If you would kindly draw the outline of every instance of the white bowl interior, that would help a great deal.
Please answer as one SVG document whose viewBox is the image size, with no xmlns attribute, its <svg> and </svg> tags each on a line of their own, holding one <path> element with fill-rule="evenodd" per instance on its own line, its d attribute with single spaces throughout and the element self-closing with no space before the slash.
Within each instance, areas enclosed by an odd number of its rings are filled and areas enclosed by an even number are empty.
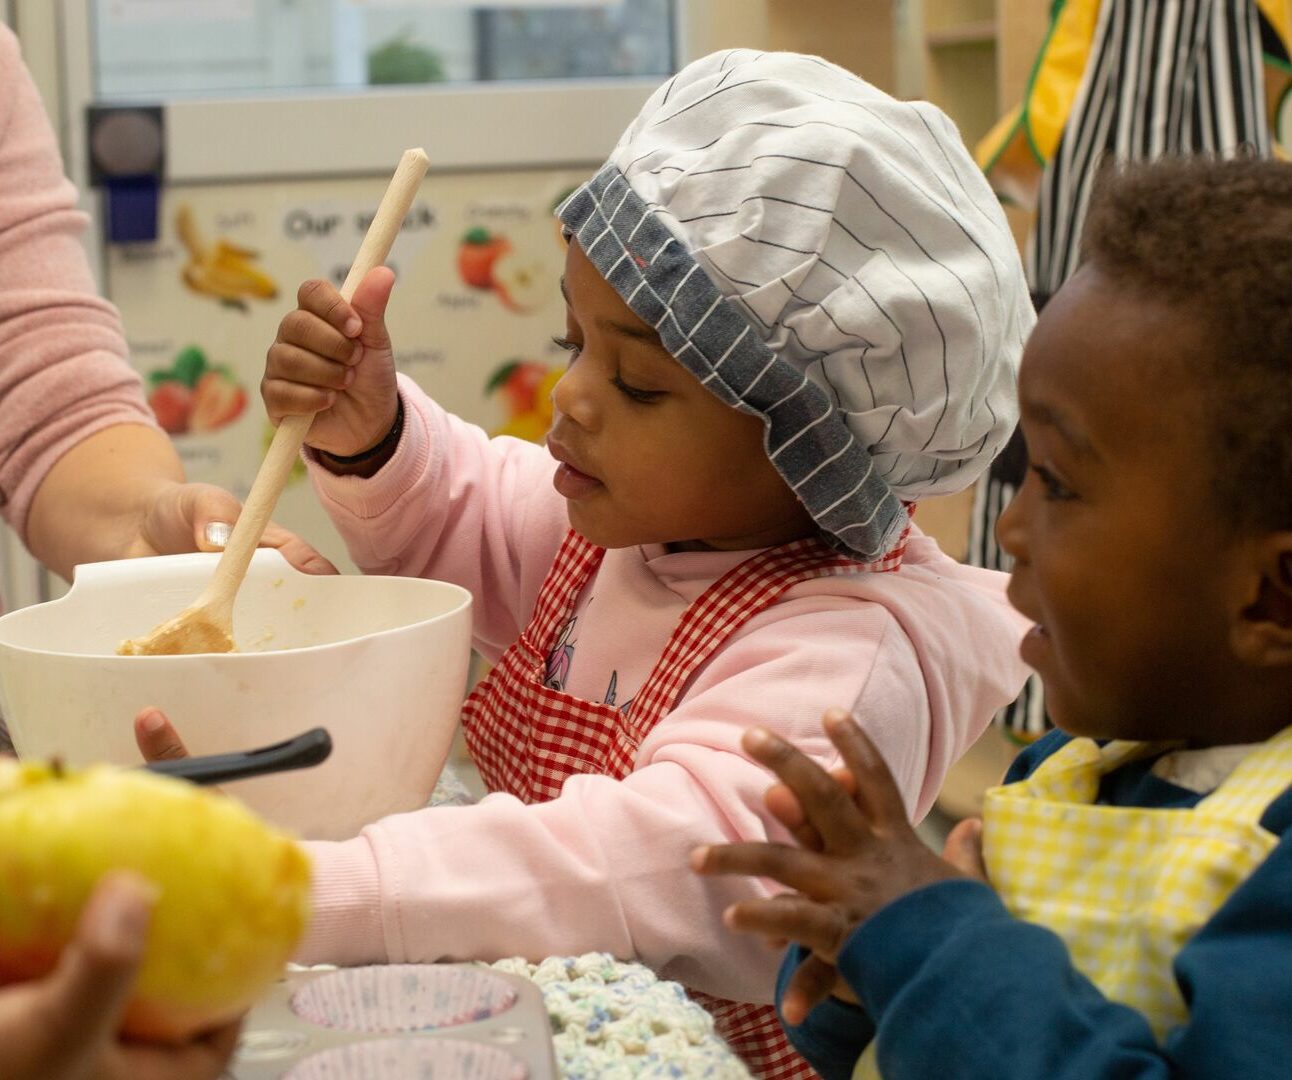
<svg viewBox="0 0 1292 1080">
<path fill-rule="evenodd" d="M 264 548 L 258 552 L 237 597 L 234 615 L 235 638 L 240 653 L 274 652 L 332 644 L 437 618 L 462 606 L 463 591 L 447 583 L 400 577 L 312 576 L 295 571 L 276 553 Z M 0 620 L 0 644 L 39 651 L 114 658 L 123 639 L 141 636 L 190 605 L 212 573 L 218 555 L 199 554 L 78 566 L 73 588 L 60 600 L 19 610 Z M 141 657 L 122 658 L 123 662 L 136 663 Z"/>
</svg>

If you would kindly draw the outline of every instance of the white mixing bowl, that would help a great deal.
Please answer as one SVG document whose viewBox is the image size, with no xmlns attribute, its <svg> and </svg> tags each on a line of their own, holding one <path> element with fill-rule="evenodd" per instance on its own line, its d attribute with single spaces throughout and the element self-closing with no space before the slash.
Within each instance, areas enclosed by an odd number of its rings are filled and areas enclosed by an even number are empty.
<svg viewBox="0 0 1292 1080">
<path fill-rule="evenodd" d="M 195 554 L 80 565 L 69 593 L 59 600 L 14 611 L 0 619 L 0 703 L 20 757 L 59 757 L 72 766 L 101 760 L 130 766 L 141 761 L 133 735 L 133 717 L 141 707 L 155 705 L 165 710 L 193 755 L 248 750 L 285 740 L 317 725 L 327 728 L 335 745 L 331 757 L 318 767 L 235 782 L 227 789 L 268 819 L 307 838 L 349 838 L 380 816 L 419 807 L 426 802 L 448 754 L 466 684 L 470 645 L 470 593 L 453 584 L 404 577 L 312 576 L 295 571 L 275 550 L 257 550 L 236 602 L 233 624 L 239 653 L 183 656 L 116 656 L 116 647 L 188 607 L 211 578 L 219 554 Z"/>
</svg>

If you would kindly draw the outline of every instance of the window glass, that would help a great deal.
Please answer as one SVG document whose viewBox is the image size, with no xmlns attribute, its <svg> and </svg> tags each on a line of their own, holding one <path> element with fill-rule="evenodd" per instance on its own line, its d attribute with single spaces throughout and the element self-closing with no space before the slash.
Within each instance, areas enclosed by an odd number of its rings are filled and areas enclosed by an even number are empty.
<svg viewBox="0 0 1292 1080">
<path fill-rule="evenodd" d="M 508 6 L 478 5 L 458 0 L 94 0 L 95 92 L 100 99 L 333 88 L 503 80 L 657 76 L 673 71 L 675 21 L 674 0 L 533 0 Z"/>
</svg>

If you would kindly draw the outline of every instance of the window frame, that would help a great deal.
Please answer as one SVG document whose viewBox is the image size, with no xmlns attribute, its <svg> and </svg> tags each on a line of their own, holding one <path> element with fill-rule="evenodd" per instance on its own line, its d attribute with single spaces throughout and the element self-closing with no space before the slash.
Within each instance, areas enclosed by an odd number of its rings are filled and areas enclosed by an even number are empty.
<svg viewBox="0 0 1292 1080">
<path fill-rule="evenodd" d="M 163 107 L 166 132 L 166 184 L 363 175 L 386 172 L 406 147 L 419 145 L 427 149 L 432 171 L 550 167 L 599 163 L 640 107 L 665 76 L 459 83 L 418 86 L 161 96 L 145 103 Z M 96 101 L 91 0 L 58 0 L 63 53 L 67 164 L 73 179 L 83 186 L 88 176 L 84 110 Z M 681 11 L 675 0 L 672 41 L 675 68 L 681 63 L 679 46 Z"/>
</svg>

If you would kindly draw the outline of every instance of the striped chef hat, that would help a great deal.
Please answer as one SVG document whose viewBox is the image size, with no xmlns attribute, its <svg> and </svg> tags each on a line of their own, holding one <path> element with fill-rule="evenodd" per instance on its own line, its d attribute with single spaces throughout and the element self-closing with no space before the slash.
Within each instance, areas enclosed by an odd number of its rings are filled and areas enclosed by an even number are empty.
<svg viewBox="0 0 1292 1080">
<path fill-rule="evenodd" d="M 947 116 L 929 104 L 900 102 L 839 67 L 812 56 L 734 50 L 694 61 L 651 96 L 598 173 L 569 197 L 557 213 L 591 261 L 639 317 L 656 328 L 666 349 L 724 403 L 764 418 L 767 455 L 831 541 L 854 556 L 874 561 L 895 546 L 908 522 L 904 502 L 965 489 L 1003 446 L 1018 419 L 1014 379 L 1033 313 L 1018 253 L 999 204 Z"/>
</svg>

